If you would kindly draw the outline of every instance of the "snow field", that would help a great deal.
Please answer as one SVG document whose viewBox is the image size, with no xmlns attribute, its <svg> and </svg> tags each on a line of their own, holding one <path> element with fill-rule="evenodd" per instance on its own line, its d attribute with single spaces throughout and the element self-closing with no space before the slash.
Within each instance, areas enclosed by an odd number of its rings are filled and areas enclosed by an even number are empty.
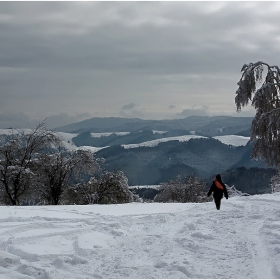
<svg viewBox="0 0 280 280">
<path fill-rule="evenodd" d="M 180 136 L 163 138 L 149 141 L 137 144 L 132 144 L 122 145 L 125 149 L 129 149 L 143 147 L 154 147 L 161 143 L 176 140 L 182 142 L 188 141 L 195 138 L 207 138 L 207 137 L 196 135 L 183 135 L 185 136 Z M 108 147 L 109 146 L 102 147 L 82 146 L 78 147 L 72 142 L 72 138 L 77 136 L 79 134 L 71 133 L 57 132 L 58 136 L 62 139 L 62 145 L 66 148 L 70 150 L 75 150 L 80 149 L 89 150 L 94 153 L 100 150 Z M 246 145 L 250 139 L 250 137 L 246 137 L 235 135 L 227 135 L 223 136 L 218 136 L 212 137 L 218 140 L 225 144 L 230 145 L 237 146 Z M 112 131 L 107 133 L 91 133 L 92 137 L 108 136 L 114 133 Z M 0 134 L 9 134 L 13 131 L 10 129 L 0 129 Z M 130 133 L 128 132 L 118 132 L 114 134 L 121 135 L 125 135 Z M 166 131 L 153 131 L 153 133 L 157 133 L 161 134 Z M 22 129 L 26 133 L 30 132 L 30 129 Z"/>
<path fill-rule="evenodd" d="M 130 132 L 103 132 L 101 133 L 91 133 L 91 136 L 95 138 L 99 138 L 103 136 L 109 136 L 113 134 L 115 134 L 119 136 L 122 136 L 130 134 Z"/>
<path fill-rule="evenodd" d="M 185 135 L 183 136 L 179 136 L 163 138 L 158 139 L 149 141 L 143 142 L 139 144 L 133 144 L 121 145 L 126 149 L 136 148 L 143 147 L 154 147 L 158 145 L 160 143 L 177 140 L 177 141 L 182 142 L 189 141 L 190 139 L 201 138 L 207 138 L 202 136 L 196 135 Z"/>
<path fill-rule="evenodd" d="M 213 202 L 200 204 L 154 203 L 135 203 L 119 205 L 51 206 L 0 207 L 1 214 L 0 245 L 0 278 L 131 278 L 268 278 L 279 278 L 280 256 L 280 193 L 268 195 L 258 195 L 246 197 L 234 197 L 227 200 L 223 199 L 220 212 L 216 210 Z"/>
<path fill-rule="evenodd" d="M 183 135 L 185 136 L 181 136 L 162 138 L 158 139 L 144 142 L 137 144 L 126 144 L 120 145 L 126 149 L 130 149 L 142 147 L 154 147 L 161 143 L 177 140 L 177 141 L 184 142 L 191 140 L 189 139 L 203 138 L 207 138 L 207 137 L 196 135 Z M 218 136 L 212 137 L 227 145 L 240 146 L 245 146 L 248 142 L 250 139 L 250 137 L 246 137 L 235 135 L 227 135 L 223 136 Z M 82 146 L 77 148 L 73 147 L 73 143 L 71 147 L 66 141 L 64 141 L 64 145 L 70 149 L 85 149 L 90 150 L 94 153 L 100 150 L 108 147 L 109 146 L 103 147 L 98 147 Z"/>
<path fill-rule="evenodd" d="M 137 144 L 127 144 L 121 145 L 126 149 L 136 148 L 143 147 L 154 147 L 158 145 L 160 143 L 177 140 L 177 141 L 184 142 L 191 140 L 189 139 L 202 138 L 208 138 L 203 136 L 197 135 L 184 135 L 182 136 L 168 137 L 144 142 Z M 213 137 L 213 138 L 218 140 L 223 143 L 228 145 L 239 146 L 245 146 L 248 142 L 250 139 L 250 137 L 246 137 L 237 135 L 226 135 L 222 136 L 217 136 Z M 73 148 L 72 138 L 78 135 L 76 134 L 64 133 L 60 132 L 58 133 L 64 140 L 64 144 L 66 147 Z M 108 136 L 112 134 L 113 133 L 92 133 L 92 136 L 95 137 Z M 93 147 L 85 146 L 85 148 L 89 149 L 93 149 L 93 153 L 101 149 L 108 148 L 106 147 L 95 148 Z M 121 135 L 130 134 L 127 132 L 120 132 L 115 134 Z M 158 131 L 154 131 L 152 132 L 161 134 L 165 132 Z M 71 144 L 70 145 L 66 142 L 71 142 Z M 70 136 L 73 135 L 72 137 Z"/>
<path fill-rule="evenodd" d="M 250 137 L 241 136 L 237 135 L 225 135 L 223 136 L 217 136 L 213 137 L 213 138 L 218 140 L 223 143 L 228 145 L 239 146 L 246 146 L 250 139 Z"/>
</svg>

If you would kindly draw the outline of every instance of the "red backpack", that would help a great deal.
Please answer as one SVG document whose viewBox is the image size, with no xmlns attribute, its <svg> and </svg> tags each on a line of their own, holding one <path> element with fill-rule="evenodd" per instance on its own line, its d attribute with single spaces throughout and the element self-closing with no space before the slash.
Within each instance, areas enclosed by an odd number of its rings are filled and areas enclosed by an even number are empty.
<svg viewBox="0 0 280 280">
<path fill-rule="evenodd" d="M 214 180 L 214 182 L 217 188 L 221 190 L 224 190 L 224 188 L 221 183 L 217 180 Z"/>
</svg>

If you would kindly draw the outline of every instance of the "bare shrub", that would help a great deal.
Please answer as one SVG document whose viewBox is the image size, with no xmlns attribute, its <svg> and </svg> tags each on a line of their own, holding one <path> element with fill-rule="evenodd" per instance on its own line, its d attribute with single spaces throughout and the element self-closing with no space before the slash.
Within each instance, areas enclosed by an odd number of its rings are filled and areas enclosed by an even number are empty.
<svg viewBox="0 0 280 280">
<path fill-rule="evenodd" d="M 128 203 L 134 201 L 135 198 L 133 194 L 129 189 L 128 182 L 127 178 L 122 171 L 116 171 L 112 172 L 106 171 L 105 170 L 99 178 L 93 177 L 88 182 L 83 184 L 79 184 L 75 187 L 75 191 L 81 196 L 85 202 L 93 204 L 111 204 Z"/>
<path fill-rule="evenodd" d="M 154 199 L 155 202 L 179 202 L 183 203 L 190 202 L 201 202 L 208 201 L 206 194 L 206 184 L 204 181 L 200 180 L 194 175 L 189 174 L 185 177 L 182 177 L 179 175 L 173 180 L 160 184 L 159 190 L 161 191 Z"/>
</svg>

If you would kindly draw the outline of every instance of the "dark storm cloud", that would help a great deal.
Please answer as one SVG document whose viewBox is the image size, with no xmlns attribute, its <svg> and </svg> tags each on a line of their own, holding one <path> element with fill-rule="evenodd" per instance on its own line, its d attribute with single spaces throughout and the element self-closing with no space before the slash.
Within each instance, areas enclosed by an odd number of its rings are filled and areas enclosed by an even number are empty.
<svg viewBox="0 0 280 280">
<path fill-rule="evenodd" d="M 160 118 L 184 116 L 194 113 L 207 114 L 223 113 L 234 114 L 234 98 L 241 67 L 245 63 L 262 60 L 272 64 L 280 65 L 277 59 L 280 48 L 280 3 L 276 2 L 0 2 L 0 79 L 1 101 L 0 110 L 4 109 L 15 113 L 22 112 L 31 119 L 40 119 L 51 116 L 53 126 L 66 121 L 65 115 L 78 120 L 83 113 L 87 116 L 127 116 Z M 168 115 L 166 109 L 172 102 L 174 115 Z M 199 104 L 200 107 L 185 109 L 190 104 Z M 209 110 L 200 109 L 203 103 Z M 135 103 L 140 109 L 135 110 Z"/>
<path fill-rule="evenodd" d="M 253 14 L 246 10 L 235 8 L 238 4 L 226 4 L 221 13 L 204 14 L 197 8 L 195 3 L 180 3 L 167 5 L 161 2 L 149 3 L 125 3 L 115 2 L 95 4 L 91 2 L 87 5 L 75 3 L 62 3 L 54 6 L 50 3 L 27 2 L 14 4 L 14 13 L 21 11 L 14 23 L 6 20 L 2 25 L 1 36 L 3 38 L 1 46 L 1 62 L 8 67 L 36 67 L 65 68 L 72 67 L 86 69 L 101 69 L 109 71 L 120 70 L 138 70 L 163 73 L 198 72 L 207 72 L 215 66 L 209 62 L 222 61 L 228 56 L 228 48 L 236 50 L 233 52 L 244 52 L 244 48 L 239 40 L 232 40 L 233 33 L 249 28 L 257 30 L 258 26 Z M 249 34 L 244 32 L 244 44 L 251 38 L 256 36 L 253 31 Z M 82 18 L 83 12 L 89 16 L 89 10 L 93 13 L 90 18 Z M 229 12 L 225 9 L 227 5 L 232 6 Z M 97 14 L 104 15 L 94 19 Z M 135 16 L 134 21 L 130 16 L 131 14 Z M 212 53 L 213 49 L 221 52 Z M 199 16 L 203 16 L 203 20 L 199 20 Z M 104 10 L 109 7 L 109 12 Z"/>
</svg>

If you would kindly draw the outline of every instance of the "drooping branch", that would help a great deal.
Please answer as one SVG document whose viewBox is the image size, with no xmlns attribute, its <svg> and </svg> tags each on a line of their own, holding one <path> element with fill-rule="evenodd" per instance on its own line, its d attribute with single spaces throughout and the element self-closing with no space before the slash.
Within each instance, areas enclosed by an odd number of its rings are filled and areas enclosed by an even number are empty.
<svg viewBox="0 0 280 280">
<path fill-rule="evenodd" d="M 256 159 L 260 158 L 268 164 L 280 168 L 280 96 L 280 71 L 278 66 L 271 66 L 268 64 L 260 61 L 256 63 L 245 64 L 242 68 L 242 75 L 240 80 L 238 83 L 235 100 L 237 111 L 241 111 L 241 107 L 247 106 L 251 101 L 251 105 L 255 107 L 256 111 L 256 114 L 251 127 L 251 141 L 257 140 L 251 156 Z M 257 90 L 257 82 L 264 81 Z M 264 76 L 263 71 L 266 66 L 267 72 Z"/>
</svg>

